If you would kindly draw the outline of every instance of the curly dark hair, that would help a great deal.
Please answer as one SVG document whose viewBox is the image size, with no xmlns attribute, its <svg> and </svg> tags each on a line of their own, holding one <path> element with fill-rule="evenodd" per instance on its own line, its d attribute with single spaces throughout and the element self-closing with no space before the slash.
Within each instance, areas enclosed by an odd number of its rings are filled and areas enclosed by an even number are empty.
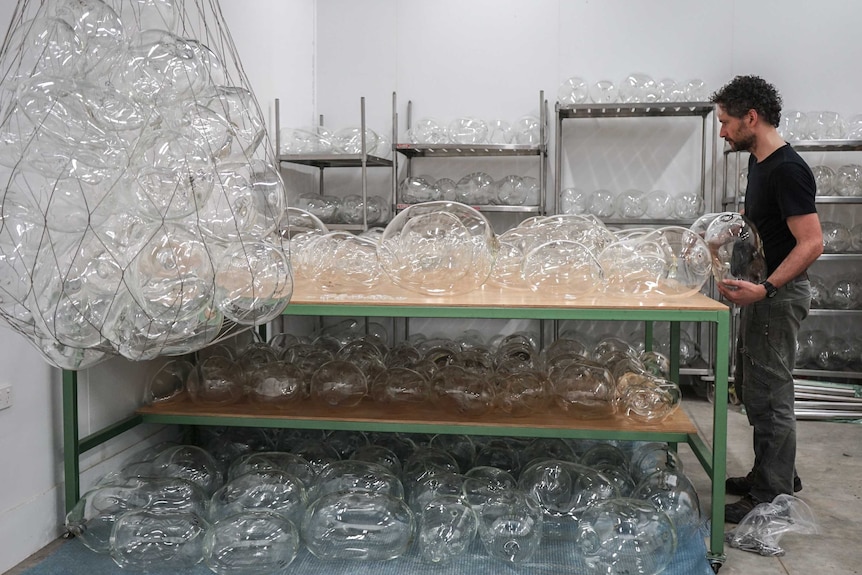
<svg viewBox="0 0 862 575">
<path fill-rule="evenodd" d="M 737 118 L 743 117 L 749 110 L 754 109 L 762 117 L 773 126 L 778 127 L 781 119 L 782 99 L 776 88 L 758 76 L 748 75 L 746 76 L 736 76 L 733 80 L 711 95 L 710 100 L 714 103 L 721 105 L 730 116 Z"/>
</svg>

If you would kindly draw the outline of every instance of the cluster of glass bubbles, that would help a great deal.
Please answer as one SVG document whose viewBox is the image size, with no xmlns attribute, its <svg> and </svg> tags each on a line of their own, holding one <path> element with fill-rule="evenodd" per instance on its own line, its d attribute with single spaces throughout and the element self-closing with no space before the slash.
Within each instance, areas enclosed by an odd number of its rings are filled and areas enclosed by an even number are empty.
<svg viewBox="0 0 862 575">
<path fill-rule="evenodd" d="M 120 567 L 145 571 L 156 568 L 187 569 L 202 562 L 217 575 L 282 574 L 290 564 L 312 566 L 316 560 L 378 561 L 402 558 L 429 566 L 455 566 L 463 556 L 480 557 L 511 565 L 548 563 L 546 552 L 564 547 L 567 566 L 590 572 L 656 575 L 668 566 L 679 545 L 687 544 L 702 525 L 699 499 L 676 454 L 662 443 L 546 439 L 476 438 L 460 435 L 391 434 L 335 431 L 304 431 L 201 427 L 202 446 L 183 444 L 162 445 L 132 457 L 123 467 L 104 476 L 66 516 L 66 528 L 95 553 L 109 554 Z"/>
<path fill-rule="evenodd" d="M 862 252 L 862 224 L 858 224 L 849 229 L 844 223 L 823 220 L 821 225 L 823 248 L 824 253 L 845 253 Z"/>
<path fill-rule="evenodd" d="M 838 371 L 843 370 L 850 370 L 857 371 L 862 370 L 862 338 L 856 334 L 848 334 L 832 335 L 826 330 L 816 328 L 800 330 L 797 340 L 796 367 Z"/>
<path fill-rule="evenodd" d="M 862 139 L 862 114 L 853 116 L 847 121 L 840 113 L 829 111 L 819 111 L 803 112 L 795 110 L 788 110 L 782 113 L 778 130 L 780 135 L 787 141 L 810 140 L 821 140 L 846 139 L 855 140 Z"/>
<path fill-rule="evenodd" d="M 362 129 L 358 127 L 348 127 L 333 131 L 321 126 L 310 128 L 283 128 L 279 134 L 280 146 L 279 153 L 286 155 L 346 154 L 362 154 Z M 392 143 L 389 138 L 382 133 L 366 128 L 365 133 L 365 146 L 366 154 L 384 158 L 392 157 Z"/>
<path fill-rule="evenodd" d="M 457 181 L 445 177 L 437 179 L 427 175 L 406 177 L 399 186 L 400 202 L 407 204 L 414 204 L 432 201 L 454 201 L 469 205 L 538 205 L 540 201 L 540 187 L 537 179 L 530 176 L 508 175 L 498 180 L 483 172 L 474 172 L 464 176 Z"/>
<path fill-rule="evenodd" d="M 3 185 L 0 218 L 0 315 L 10 327 L 27 337 L 53 366 L 78 370 L 117 354 L 136 360 L 189 352 L 211 343 L 226 327 L 264 323 L 282 311 L 293 291 L 288 261 L 279 239 L 272 236 L 284 212 L 284 188 L 265 136 L 263 119 L 216 7 L 147 0 L 59 0 L 52 2 L 23 1 L 0 53 L 0 175 Z"/>
<path fill-rule="evenodd" d="M 694 78 L 684 82 L 678 82 L 671 78 L 666 78 L 656 81 L 650 75 L 642 73 L 631 73 L 618 83 L 605 79 L 591 83 L 581 77 L 573 76 L 562 82 L 558 90 L 558 101 L 561 106 L 591 103 L 599 104 L 620 103 L 685 102 L 706 102 L 709 97 L 709 91 L 703 80 Z"/>
<path fill-rule="evenodd" d="M 811 167 L 817 186 L 816 195 L 821 196 L 836 196 L 855 197 L 862 196 L 862 166 L 855 164 L 846 164 L 835 169 L 826 165 L 816 165 Z"/>
<path fill-rule="evenodd" d="M 560 191 L 560 211 L 565 214 L 591 214 L 599 218 L 607 218 L 616 217 L 624 219 L 674 219 L 691 220 L 703 214 L 703 199 L 697 191 L 682 191 L 671 194 L 663 190 L 653 190 L 649 192 L 633 189 L 617 192 L 606 189 L 597 189 L 590 193 L 578 188 L 566 188 Z"/>
<path fill-rule="evenodd" d="M 543 135 L 542 122 L 537 116 L 525 115 L 513 123 L 498 119 L 488 121 L 472 117 L 459 117 L 446 124 L 434 118 L 421 118 L 408 129 L 407 136 L 410 142 L 417 145 L 429 144 L 434 145 L 450 144 L 459 145 L 519 145 L 538 146 L 547 143 L 547 134 Z"/>
<path fill-rule="evenodd" d="M 852 277 L 839 277 L 832 280 L 810 274 L 811 307 L 818 309 L 862 309 L 862 282 Z"/>
<path fill-rule="evenodd" d="M 310 213 L 326 224 L 371 225 L 382 225 L 390 219 L 390 200 L 382 195 L 368 195 L 365 201 L 361 194 L 349 194 L 344 196 L 310 193 L 300 195 L 296 203 L 297 207 Z"/>
<path fill-rule="evenodd" d="M 638 351 L 624 340 L 611 336 L 601 339 L 590 352 L 581 339 L 562 337 L 542 351 L 524 334 L 511 334 L 494 345 L 475 343 L 468 346 L 450 338 L 435 338 L 389 346 L 378 335 L 352 338 L 329 335 L 303 339 L 280 333 L 272 342 L 251 344 L 239 351 L 214 347 L 194 365 L 183 359 L 170 360 L 149 380 L 145 400 L 150 403 L 167 402 L 186 396 L 193 402 L 205 405 L 229 405 L 244 401 L 280 409 L 292 408 L 306 400 L 333 407 L 354 407 L 365 401 L 380 404 L 428 404 L 449 412 L 480 414 L 496 410 L 518 417 L 559 410 L 571 418 L 586 419 L 620 416 L 638 421 L 663 421 L 677 410 L 682 399 L 678 385 L 668 380 L 669 363 L 665 353 Z"/>
</svg>

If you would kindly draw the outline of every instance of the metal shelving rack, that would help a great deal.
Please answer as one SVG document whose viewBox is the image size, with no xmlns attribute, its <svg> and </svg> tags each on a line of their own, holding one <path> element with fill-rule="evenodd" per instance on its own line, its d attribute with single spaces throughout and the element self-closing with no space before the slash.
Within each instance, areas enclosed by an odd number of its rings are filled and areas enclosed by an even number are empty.
<svg viewBox="0 0 862 575">
<path fill-rule="evenodd" d="M 366 137 L 366 124 L 365 97 L 360 97 L 360 106 L 361 152 L 353 154 L 333 153 L 307 154 L 281 154 L 280 127 L 280 108 L 279 99 L 275 99 L 276 147 L 278 154 L 276 159 L 281 164 L 294 164 L 318 168 L 318 191 L 322 196 L 325 190 L 324 177 L 324 170 L 328 168 L 359 168 L 361 172 L 361 196 L 363 200 L 363 205 L 367 207 L 368 194 L 367 185 L 367 168 L 372 167 L 385 167 L 390 168 L 393 164 L 392 160 L 374 155 L 368 152 Z M 327 228 L 331 230 L 364 231 L 368 229 L 367 208 L 363 213 L 363 219 L 362 224 L 347 224 L 327 223 Z M 320 126 L 323 126 L 323 116 L 320 115 Z"/>
<path fill-rule="evenodd" d="M 715 168 L 717 161 L 717 149 L 714 143 L 717 136 L 716 124 L 717 120 L 714 113 L 715 105 L 709 102 L 681 102 L 578 104 L 562 105 L 558 102 L 555 106 L 555 154 L 554 201 L 559 201 L 562 188 L 563 130 L 565 120 L 652 118 L 701 118 L 700 195 L 708 212 L 715 203 Z M 607 225 L 675 226 L 690 226 L 695 220 L 667 219 L 631 219 L 609 218 L 602 221 Z M 708 358 L 696 365 L 681 368 L 680 373 L 712 379 L 714 358 Z M 701 349 L 713 349 L 710 339 L 715 335 L 709 332 L 705 343 L 698 340 Z M 711 115 L 713 122 L 708 122 Z"/>
<path fill-rule="evenodd" d="M 409 204 L 400 202 L 398 187 L 399 156 L 405 156 L 406 177 L 411 177 L 413 160 L 417 158 L 458 158 L 475 157 L 495 158 L 534 157 L 539 158 L 539 175 L 540 197 L 537 205 L 473 205 L 472 207 L 481 212 L 521 213 L 541 215 L 545 213 L 547 177 L 547 147 L 546 143 L 548 131 L 547 104 L 543 91 L 539 91 L 540 144 L 535 146 L 512 144 L 508 145 L 488 144 L 425 144 L 399 143 L 397 103 L 397 94 L 393 93 L 392 105 L 393 109 L 393 188 L 392 192 L 393 202 L 396 211 L 406 208 Z M 412 100 L 407 102 L 407 117 L 406 126 L 408 130 L 412 127 L 413 104 Z"/>
</svg>

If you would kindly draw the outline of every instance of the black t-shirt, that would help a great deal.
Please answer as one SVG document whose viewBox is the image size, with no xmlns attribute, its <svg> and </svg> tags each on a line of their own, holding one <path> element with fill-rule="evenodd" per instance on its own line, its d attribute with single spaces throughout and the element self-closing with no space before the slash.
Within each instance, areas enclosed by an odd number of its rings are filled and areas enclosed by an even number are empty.
<svg viewBox="0 0 862 575">
<path fill-rule="evenodd" d="M 796 245 L 796 241 L 786 223 L 786 217 L 816 213 L 815 197 L 816 191 L 816 184 L 812 171 L 806 163 L 789 144 L 786 144 L 758 163 L 753 155 L 749 156 L 748 179 L 745 200 L 745 216 L 754 224 L 761 238 L 768 269 L 768 273 L 772 273 Z"/>
</svg>

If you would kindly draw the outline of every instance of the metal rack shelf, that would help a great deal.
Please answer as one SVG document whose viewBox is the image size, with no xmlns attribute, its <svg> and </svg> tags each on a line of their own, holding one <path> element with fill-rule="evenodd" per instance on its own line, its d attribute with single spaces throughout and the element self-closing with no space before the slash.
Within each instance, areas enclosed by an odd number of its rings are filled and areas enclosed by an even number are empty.
<svg viewBox="0 0 862 575">
<path fill-rule="evenodd" d="M 389 167 L 393 164 L 391 160 L 371 155 L 367 155 L 363 158 L 362 154 L 297 154 L 281 155 L 277 156 L 277 161 L 281 162 L 305 165 L 320 168 L 340 167 L 353 168 L 358 168 L 363 166 L 363 159 L 366 166 L 371 167 Z"/>
<path fill-rule="evenodd" d="M 541 213 L 541 206 L 526 206 L 504 205 L 471 205 L 469 206 L 480 212 L 518 213 Z M 396 210 L 402 210 L 414 204 L 408 204 L 400 203 L 396 205 Z"/>
<path fill-rule="evenodd" d="M 543 147 L 523 145 L 493 145 L 489 144 L 473 145 L 451 144 L 413 144 L 399 143 L 394 146 L 395 151 L 409 158 L 424 157 L 496 157 L 519 156 L 540 156 L 543 152 Z"/>
<path fill-rule="evenodd" d="M 654 103 L 631 103 L 583 104 L 563 105 L 557 104 L 556 108 L 558 116 L 563 119 L 578 118 L 608 118 L 696 116 L 706 117 L 713 112 L 715 105 L 709 102 L 656 102 Z"/>
<path fill-rule="evenodd" d="M 862 318 L 862 310 L 854 309 L 845 310 L 843 309 L 835 309 L 813 308 L 809 312 L 809 316 L 818 316 L 855 318 L 857 319 Z"/>
<path fill-rule="evenodd" d="M 821 152 L 862 151 L 862 140 L 833 139 L 835 140 L 800 140 L 787 142 L 798 152 Z"/>
</svg>

